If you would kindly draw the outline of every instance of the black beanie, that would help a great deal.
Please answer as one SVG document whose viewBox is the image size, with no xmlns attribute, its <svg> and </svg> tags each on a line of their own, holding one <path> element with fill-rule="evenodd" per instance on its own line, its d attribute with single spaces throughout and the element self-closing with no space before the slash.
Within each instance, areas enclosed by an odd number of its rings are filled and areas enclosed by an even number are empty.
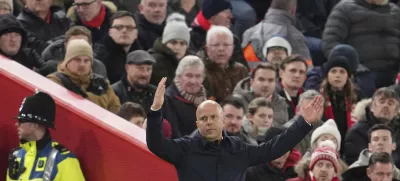
<svg viewBox="0 0 400 181">
<path fill-rule="evenodd" d="M 231 5 L 230 0 L 204 0 L 203 4 L 202 5 L 202 12 L 205 19 L 209 19 L 213 16 L 227 9 L 231 9 Z"/>
<path fill-rule="evenodd" d="M 336 57 L 331 57 L 331 59 L 326 62 L 323 66 L 323 70 L 326 77 L 328 74 L 329 70 L 335 67 L 340 67 L 346 69 L 347 72 L 349 77 L 352 75 L 353 71 L 351 66 L 350 63 L 346 57 L 342 56 L 334 56 Z"/>
</svg>

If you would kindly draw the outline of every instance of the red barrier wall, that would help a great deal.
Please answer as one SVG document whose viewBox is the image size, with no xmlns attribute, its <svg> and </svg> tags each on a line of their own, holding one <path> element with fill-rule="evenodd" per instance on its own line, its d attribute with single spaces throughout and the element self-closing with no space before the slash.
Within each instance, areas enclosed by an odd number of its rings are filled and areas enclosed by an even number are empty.
<svg viewBox="0 0 400 181">
<path fill-rule="evenodd" d="M 126 181 L 130 180 L 143 181 L 176 181 L 177 179 L 175 170 L 172 166 L 153 155 L 147 148 L 145 144 L 145 131 L 134 125 L 90 102 L 73 94 L 62 87 L 33 72 L 13 61 L 0 57 L 0 96 L 0 165 L 0 180 L 6 177 L 7 158 L 8 154 L 12 148 L 18 145 L 18 139 L 15 124 L 15 120 L 10 119 L 17 114 L 19 107 L 24 97 L 33 94 L 36 89 L 49 93 L 55 100 L 57 105 L 56 112 L 56 131 L 52 131 L 53 138 L 74 152 L 79 159 L 87 181 Z"/>
</svg>

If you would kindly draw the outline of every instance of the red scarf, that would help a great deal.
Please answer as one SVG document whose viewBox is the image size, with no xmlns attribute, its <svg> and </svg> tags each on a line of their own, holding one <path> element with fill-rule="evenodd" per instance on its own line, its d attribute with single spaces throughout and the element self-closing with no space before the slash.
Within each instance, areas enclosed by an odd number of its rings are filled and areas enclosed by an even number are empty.
<svg viewBox="0 0 400 181">
<path fill-rule="evenodd" d="M 211 28 L 211 24 L 203 15 L 202 11 L 200 11 L 197 15 L 195 19 L 192 24 L 194 26 L 199 26 L 203 28 L 203 29 L 207 31 Z"/>
<path fill-rule="evenodd" d="M 47 24 L 50 24 L 51 16 L 51 11 L 49 11 L 47 17 L 46 15 L 46 19 L 45 20 Z"/>
<path fill-rule="evenodd" d="M 99 28 L 103 23 L 105 19 L 106 11 L 106 7 L 105 9 L 104 4 L 101 8 L 100 12 L 99 13 L 96 17 L 91 20 L 86 22 L 87 21 L 82 20 L 82 22 L 85 26 L 93 28 Z"/>
<path fill-rule="evenodd" d="M 352 118 L 351 114 L 352 106 L 351 104 L 350 106 L 350 102 L 347 97 L 345 97 L 346 109 L 347 129 L 348 131 L 355 122 Z M 326 109 L 325 107 L 325 112 L 324 112 L 326 119 L 332 119 L 336 122 L 340 120 L 335 120 L 333 110 L 329 96 L 328 97 L 326 101 L 327 105 Z M 324 95 L 323 89 L 322 91 L 321 89 L 321 94 Z"/>
</svg>

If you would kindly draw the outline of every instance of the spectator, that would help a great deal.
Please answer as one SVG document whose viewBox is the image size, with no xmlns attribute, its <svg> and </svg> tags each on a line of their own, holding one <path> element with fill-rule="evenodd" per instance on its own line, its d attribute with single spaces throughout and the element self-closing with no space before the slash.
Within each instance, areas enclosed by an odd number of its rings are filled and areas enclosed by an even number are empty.
<svg viewBox="0 0 400 181">
<path fill-rule="evenodd" d="M 12 150 L 8 159 L 7 181 L 16 180 L 25 180 L 29 179 L 42 180 L 42 178 L 47 178 L 51 180 L 68 181 L 72 180 L 77 181 L 85 181 L 79 162 L 73 153 L 58 143 L 52 140 L 49 128 L 55 129 L 55 122 L 56 106 L 52 97 L 44 92 L 39 92 L 29 96 L 24 99 L 20 108 L 18 116 L 14 117 L 19 120 L 14 124 L 18 129 L 18 134 L 20 141 L 20 146 Z M 38 166 L 39 166 L 41 162 L 43 171 L 37 171 Z M 48 167 L 46 163 L 52 163 L 55 167 Z M 43 162 L 43 158 L 47 158 L 44 164 Z"/>
<path fill-rule="evenodd" d="M 239 136 L 241 135 L 241 131 L 243 119 L 245 114 L 245 110 L 244 106 L 240 100 L 232 96 L 227 98 L 220 104 L 221 106 L 223 111 L 223 115 L 225 120 L 224 129 L 228 135 L 233 136 Z"/>
<path fill-rule="evenodd" d="M 199 129 L 194 135 L 178 139 L 167 139 L 161 135 L 162 115 L 160 111 L 164 100 L 165 84 L 166 79 L 164 77 L 159 83 L 151 110 L 148 117 L 147 138 L 147 145 L 150 151 L 164 160 L 175 165 L 178 174 L 179 180 L 188 180 L 192 181 L 205 180 L 215 180 L 219 178 L 231 178 L 237 180 L 244 180 L 246 171 L 249 166 L 253 166 L 269 162 L 277 158 L 291 150 L 307 133 L 311 128 L 311 124 L 320 119 L 322 115 L 322 111 L 323 102 L 320 96 L 316 97 L 310 105 L 301 107 L 302 112 L 302 116 L 297 117 L 295 122 L 288 130 L 266 143 L 256 146 L 247 145 L 235 136 L 228 136 L 222 131 L 224 123 L 222 115 L 222 108 L 214 101 L 205 101 L 200 104 L 196 112 L 196 124 Z M 220 165 L 217 167 L 210 167 L 210 165 Z"/>
<path fill-rule="evenodd" d="M 333 119 L 335 120 L 339 130 L 342 138 L 345 138 L 347 132 L 352 126 L 355 123 L 351 115 L 352 109 L 357 100 L 357 96 L 355 88 L 355 85 L 351 82 L 350 77 L 352 77 L 353 71 L 349 62 L 345 57 L 339 56 L 338 57 L 334 57 L 324 64 L 323 70 L 325 73 L 325 77 L 322 82 L 320 90 L 322 95 L 324 95 L 326 101 L 325 106 L 325 119 Z M 344 145 L 340 145 L 342 146 L 341 153 L 344 154 Z"/>
<path fill-rule="evenodd" d="M 122 79 L 112 85 L 113 90 L 119 98 L 121 104 L 128 102 L 133 102 L 141 105 L 145 111 L 145 115 L 149 112 L 153 99 L 156 88 L 154 85 L 149 84 L 151 76 L 153 65 L 155 63 L 155 59 L 145 51 L 141 50 L 137 50 L 132 52 L 128 54 L 126 63 L 125 67 L 126 75 L 122 77 Z"/>
<path fill-rule="evenodd" d="M 166 96 L 168 108 L 167 108 L 172 115 L 165 115 L 165 119 L 173 121 L 171 124 L 174 129 L 175 124 L 179 128 L 179 133 L 176 138 L 187 135 L 191 134 L 196 128 L 196 110 L 199 105 L 207 99 L 207 95 L 206 90 L 202 85 L 205 76 L 204 69 L 204 65 L 200 58 L 195 56 L 186 56 L 180 61 L 176 70 L 174 81 L 166 90 Z"/>
<path fill-rule="evenodd" d="M 202 7 L 202 11 L 198 13 L 195 19 L 192 24 L 191 38 L 190 51 L 197 52 L 201 50 L 207 42 L 208 32 L 212 26 L 224 26 L 230 28 L 232 16 L 231 11 L 231 2 L 228 0 L 204 0 Z M 246 60 L 244 58 L 242 49 L 240 44 L 240 40 L 235 36 L 233 36 L 233 53 L 232 57 L 235 57 L 234 61 L 242 64 L 247 67 L 248 67 Z"/>
<path fill-rule="evenodd" d="M 368 147 L 368 136 L 366 130 L 368 130 L 372 127 L 377 124 L 385 124 L 389 125 L 392 129 L 396 131 L 400 131 L 399 121 L 397 117 L 399 110 L 399 95 L 395 91 L 390 88 L 381 88 L 376 91 L 373 96 L 370 105 L 365 108 L 365 113 L 361 119 L 347 132 L 345 140 L 345 145 L 346 149 L 344 155 L 347 163 L 350 164 L 354 163 L 356 161 L 359 154 L 362 150 Z M 397 161 L 400 157 L 398 152 L 396 154 L 392 154 Z"/>
<path fill-rule="evenodd" d="M 246 181 L 282 181 L 288 179 L 297 177 L 297 173 L 295 172 L 294 167 L 301 159 L 301 153 L 294 148 L 280 157 L 268 163 L 264 163 L 264 164 L 252 167 L 249 168 L 246 175 Z M 266 133 L 266 140 L 270 140 L 274 137 L 284 132 L 284 129 L 280 128 L 273 127 Z"/>
<path fill-rule="evenodd" d="M 74 25 L 84 26 L 89 29 L 92 33 L 92 39 L 94 44 L 100 41 L 104 37 L 108 35 L 112 23 L 110 21 L 112 14 L 117 11 L 117 7 L 113 3 L 109 1 L 97 0 L 74 0 L 73 7 L 69 8 L 67 16 L 72 20 Z"/>
<path fill-rule="evenodd" d="M 231 10 L 232 14 L 234 20 L 232 28 L 231 27 L 233 33 L 239 38 L 240 42 L 242 41 L 242 37 L 244 32 L 248 29 L 255 25 L 258 22 L 257 19 L 256 11 L 254 9 L 251 5 L 251 0 L 230 0 L 232 8 Z M 261 4 L 265 6 L 269 6 L 269 5 L 268 1 L 267 3 L 266 3 Z"/>
<path fill-rule="evenodd" d="M 12 14 L 14 10 L 13 6 L 14 4 L 13 5 L 13 0 L 1 0 L 0 3 L 0 15 L 3 14 Z"/>
<path fill-rule="evenodd" d="M 167 14 L 167 0 L 142 0 L 139 6 L 140 13 L 135 13 L 135 18 L 137 25 L 139 33 L 138 40 L 143 47 L 144 50 L 148 50 L 153 47 L 154 43 L 156 39 L 163 36 L 164 26 L 165 28 L 165 22 Z"/>
<path fill-rule="evenodd" d="M 69 19 L 65 16 L 65 12 L 60 8 L 52 5 L 52 0 L 26 0 L 25 3 L 25 7 L 22 11 L 17 18 L 28 33 L 27 46 L 36 50 L 40 54 L 49 45 L 48 41 L 53 39 L 64 34 L 69 29 L 70 23 Z"/>
<path fill-rule="evenodd" d="M 52 43 L 47 47 L 45 49 L 42 54 L 42 57 L 46 63 L 45 67 L 44 67 L 38 72 L 44 76 L 46 76 L 57 71 L 57 67 L 60 62 L 64 59 L 67 43 L 71 40 L 78 39 L 82 39 L 86 41 L 92 46 L 92 36 L 90 30 L 82 26 L 73 26 L 65 33 L 65 38 L 61 38 L 56 41 Z M 102 62 L 94 58 L 92 68 L 92 72 L 102 76 L 107 79 L 107 73 L 106 68 Z"/>
<path fill-rule="evenodd" d="M 368 133 L 368 140 L 369 138 L 368 148 L 364 149 L 359 155 L 358 160 L 352 164 L 349 168 L 342 176 L 344 181 L 359 181 L 368 180 L 367 173 L 368 161 L 372 154 L 376 153 L 383 152 L 387 153 L 392 156 L 392 152 L 396 149 L 396 145 L 395 141 L 393 137 L 393 132 L 391 128 L 386 125 L 382 124 L 377 124 L 370 129 Z M 400 170 L 394 166 L 393 169 L 393 178 L 400 179 Z"/>
<path fill-rule="evenodd" d="M 300 141 L 298 145 L 296 145 L 296 149 L 302 153 L 302 155 L 306 153 L 311 147 L 310 141 L 314 130 L 321 126 L 323 123 L 323 122 L 319 120 L 320 121 L 315 121 L 312 129 L 304 138 L 304 139 Z M 315 97 L 321 96 L 320 93 L 314 90 L 308 90 L 306 91 L 300 95 L 299 100 L 297 106 L 298 111 L 296 112 L 296 116 L 293 117 L 296 117 L 302 114 L 300 108 L 299 110 L 300 107 L 305 105 L 309 105 Z M 292 119 L 283 125 L 283 126 L 287 128 L 293 124 L 294 122 L 292 118 L 290 118 Z M 321 112 L 321 116 L 322 118 L 322 114 Z"/>
<path fill-rule="evenodd" d="M 240 136 L 243 141 L 249 144 L 254 145 L 258 145 L 266 141 L 266 137 L 268 130 L 272 127 L 274 119 L 274 109 L 272 103 L 268 99 L 263 97 L 259 97 L 251 101 L 249 105 L 246 118 L 243 122 L 242 127 L 242 133 Z"/>
<path fill-rule="evenodd" d="M 91 68 L 93 61 L 93 53 L 92 48 L 87 41 L 80 39 L 75 40 L 71 40 L 67 45 L 66 54 L 64 60 L 60 63 L 58 67 L 58 71 L 54 73 L 47 76 L 49 79 L 71 91 L 87 99 L 109 111 L 115 113 L 119 110 L 120 104 L 118 97 L 116 96 L 109 83 L 106 79 L 96 74 L 92 73 Z"/>
<path fill-rule="evenodd" d="M 287 111 L 290 119 L 296 114 L 296 106 L 299 101 L 299 95 L 303 93 L 303 85 L 306 78 L 307 64 L 305 59 L 301 56 L 295 55 L 291 55 L 284 60 L 281 65 L 279 74 L 280 76 L 280 82 L 276 86 L 276 90 L 280 96 L 285 97 L 288 107 Z"/>
<path fill-rule="evenodd" d="M 273 125 L 277 126 L 285 124 L 288 120 L 288 111 L 287 113 L 288 106 L 284 98 L 280 96 L 276 90 L 277 73 L 277 69 L 270 64 L 266 63 L 261 63 L 255 67 L 255 68 L 252 72 L 250 77 L 244 79 L 237 83 L 235 88 L 233 92 L 233 96 L 239 98 L 244 104 L 246 110 L 249 103 L 255 98 L 260 97 L 268 98 L 274 106 L 274 120 Z"/>
<path fill-rule="evenodd" d="M 296 171 L 299 176 L 296 178 L 290 179 L 287 181 L 315 181 L 313 180 L 322 181 L 338 181 L 339 174 L 338 176 L 340 166 L 338 159 L 338 154 L 335 149 L 329 146 L 325 146 L 318 148 L 312 153 L 310 161 L 300 162 L 296 166 Z"/>
<path fill-rule="evenodd" d="M 118 11 L 110 18 L 111 26 L 109 30 L 109 34 L 105 35 L 104 39 L 97 44 L 94 49 L 95 57 L 101 61 L 106 67 L 108 76 L 107 76 L 111 83 L 115 83 L 121 79 L 125 72 L 125 68 L 126 58 L 128 53 L 133 51 L 142 49 L 137 39 L 138 35 L 138 29 L 132 14 L 126 11 Z"/>
<path fill-rule="evenodd" d="M 204 0 L 169 0 L 167 8 L 169 13 L 177 12 L 184 15 L 186 20 L 187 25 L 190 26 L 194 20 L 197 14 L 201 11 L 202 5 Z"/>
<path fill-rule="evenodd" d="M 15 61 L 28 68 L 34 70 L 40 69 L 41 67 L 45 65 L 41 58 L 38 54 L 34 49 L 24 47 L 27 41 L 27 34 L 26 32 L 16 18 L 11 14 L 2 14 L 0 17 L 0 54 L 10 59 Z"/>
<path fill-rule="evenodd" d="M 205 88 L 209 91 L 210 95 L 214 97 L 217 102 L 224 100 L 226 96 L 231 94 L 235 86 L 239 81 L 248 76 L 248 71 L 246 67 L 241 64 L 234 61 L 236 57 L 233 57 L 233 35 L 231 31 L 227 28 L 222 26 L 213 26 L 207 33 L 207 42 L 206 46 L 205 51 L 199 52 L 200 57 L 204 57 L 203 60 L 206 67 L 206 80 L 204 83 Z"/>
<path fill-rule="evenodd" d="M 339 44 L 348 44 L 352 46 L 358 51 L 360 58 L 360 63 L 364 65 L 374 73 L 374 82 L 377 88 L 388 86 L 393 84 L 399 70 L 397 65 L 400 57 L 400 48 L 398 43 L 394 43 L 400 41 L 399 32 L 400 21 L 391 21 L 400 16 L 400 9 L 394 4 L 385 0 L 350 0 L 348 1 L 342 1 L 334 7 L 326 23 L 322 41 L 322 48 L 326 57 L 330 54 L 332 48 Z"/>
<path fill-rule="evenodd" d="M 139 9 L 138 7 L 141 2 L 141 0 L 111 0 L 117 7 L 118 10 L 123 10 L 128 11 L 132 13 L 135 13 L 140 10 Z"/>
<path fill-rule="evenodd" d="M 296 28 L 296 22 L 295 17 L 297 0 L 273 0 L 271 5 L 263 21 L 251 28 L 245 31 L 243 35 L 243 39 L 242 46 L 244 49 L 244 54 L 247 61 L 255 61 L 255 59 L 260 60 L 264 59 L 263 51 L 263 47 L 267 41 L 273 36 L 278 34 L 284 36 L 292 47 L 292 54 L 298 54 L 302 56 L 306 57 L 307 61 L 310 62 L 311 59 L 309 50 L 306 44 L 305 36 Z M 312 63 L 307 63 L 311 65 Z"/>
<path fill-rule="evenodd" d="M 160 80 L 164 77 L 167 77 L 166 87 L 172 84 L 175 74 L 175 72 L 180 60 L 186 55 L 188 55 L 188 48 L 190 41 L 190 30 L 185 23 L 184 16 L 177 13 L 172 13 L 167 19 L 167 23 L 161 38 L 157 38 L 152 49 L 149 50 L 149 53 L 153 55 L 156 60 L 156 64 L 154 66 L 151 82 L 152 84 L 157 85 Z"/>
<path fill-rule="evenodd" d="M 138 126 L 139 127 L 143 127 L 146 118 L 146 114 L 142 106 L 139 104 L 131 102 L 124 102 L 126 103 L 122 104 L 118 112 L 117 111 L 117 115 L 126 120 Z"/>
<path fill-rule="evenodd" d="M 388 153 L 382 152 L 381 153 L 377 153 L 373 154 L 369 160 L 367 171 L 368 178 L 372 181 L 382 181 L 380 180 L 388 181 L 392 180 L 394 181 L 398 179 L 393 179 L 393 169 L 394 165 L 393 160 Z"/>
<path fill-rule="evenodd" d="M 322 125 L 314 130 L 311 136 L 310 144 L 311 146 L 311 152 L 317 148 L 318 148 L 320 144 L 324 141 L 328 140 L 332 141 L 333 144 L 334 142 L 334 148 L 338 151 L 338 153 L 341 148 L 341 136 L 337 126 L 334 119 L 329 119 Z M 312 154 L 306 154 L 309 156 Z"/>
</svg>

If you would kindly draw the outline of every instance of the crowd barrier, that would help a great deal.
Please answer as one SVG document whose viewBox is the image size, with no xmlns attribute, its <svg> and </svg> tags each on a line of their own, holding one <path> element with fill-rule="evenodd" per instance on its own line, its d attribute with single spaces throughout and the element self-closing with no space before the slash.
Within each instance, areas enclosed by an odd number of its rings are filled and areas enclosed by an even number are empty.
<svg viewBox="0 0 400 181">
<path fill-rule="evenodd" d="M 15 126 L 15 121 L 11 118 L 17 114 L 23 98 L 34 93 L 36 89 L 50 94 L 56 100 L 56 131 L 51 132 L 53 138 L 72 151 L 76 154 L 80 161 L 83 172 L 87 181 L 129 181 L 133 180 L 138 181 L 177 181 L 176 173 L 173 166 L 156 157 L 147 149 L 145 139 L 145 131 L 134 125 L 92 103 L 70 92 L 64 88 L 56 84 L 34 72 L 13 61 L 0 57 L 0 105 L 1 103 L 0 112 L 0 180 L 5 180 L 6 174 L 8 154 L 12 148 L 18 146 L 18 141 L 17 130 Z"/>
</svg>

